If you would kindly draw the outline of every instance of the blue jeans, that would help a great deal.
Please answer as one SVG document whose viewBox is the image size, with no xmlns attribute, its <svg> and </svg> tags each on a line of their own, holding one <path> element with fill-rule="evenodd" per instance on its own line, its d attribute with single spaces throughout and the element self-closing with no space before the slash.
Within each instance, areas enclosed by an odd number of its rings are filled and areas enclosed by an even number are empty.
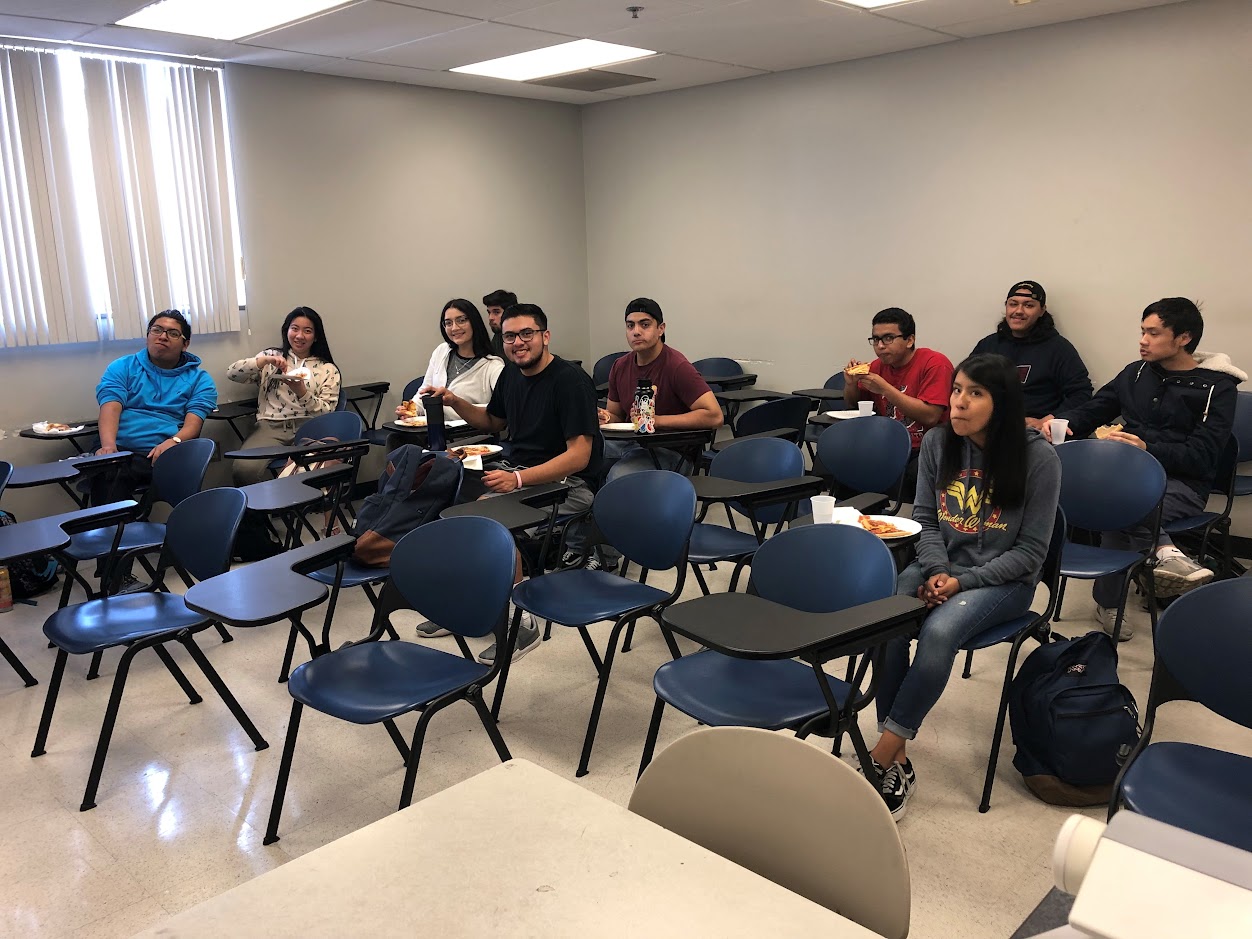
<svg viewBox="0 0 1252 939">
<path fill-rule="evenodd" d="M 889 642 L 884 646 L 876 696 L 880 728 L 888 730 L 905 739 L 913 739 L 923 720 L 939 699 L 949 679 L 957 653 L 964 642 L 990 627 L 1022 615 L 1029 609 L 1034 593 L 1033 587 L 1021 582 L 963 590 L 930 611 L 923 622 L 917 641 L 917 651 L 910 665 L 909 658 L 910 638 L 902 637 Z M 915 596 L 924 581 L 920 565 L 914 563 L 900 573 L 897 583 L 897 595 Z"/>
</svg>

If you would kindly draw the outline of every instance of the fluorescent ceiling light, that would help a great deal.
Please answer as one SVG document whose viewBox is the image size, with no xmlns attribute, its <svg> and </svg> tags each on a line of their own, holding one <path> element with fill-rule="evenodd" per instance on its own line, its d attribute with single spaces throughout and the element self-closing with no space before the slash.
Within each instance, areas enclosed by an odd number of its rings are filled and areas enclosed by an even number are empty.
<svg viewBox="0 0 1252 939">
<path fill-rule="evenodd" d="M 160 0 L 119 21 L 117 25 L 225 40 L 234 40 L 277 27 L 344 4 L 344 0 Z"/>
<path fill-rule="evenodd" d="M 454 68 L 450 71 L 517 81 L 526 81 L 634 60 L 655 55 L 655 51 L 591 40 L 583 39 L 553 46 Z"/>
<path fill-rule="evenodd" d="M 834 5 L 854 6 L 866 9 L 873 9 L 906 4 L 920 1 L 918 0 L 823 0 L 823 2 L 831 3 Z"/>
</svg>

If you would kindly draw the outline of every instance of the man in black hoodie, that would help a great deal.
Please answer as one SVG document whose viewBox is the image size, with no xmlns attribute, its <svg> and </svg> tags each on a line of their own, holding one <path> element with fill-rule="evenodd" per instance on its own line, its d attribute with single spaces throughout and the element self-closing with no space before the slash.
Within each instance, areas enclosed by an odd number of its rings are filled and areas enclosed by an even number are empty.
<svg viewBox="0 0 1252 939">
<path fill-rule="evenodd" d="M 1204 329 L 1201 313 L 1191 299 L 1166 298 L 1149 305 L 1141 316 L 1140 355 L 1084 405 L 1055 415 L 1069 420 L 1068 435 L 1083 437 L 1116 420 L 1123 426 L 1113 428 L 1106 438 L 1145 449 L 1159 461 L 1168 477 L 1161 513 L 1161 524 L 1203 513 L 1216 472 L 1218 461 L 1232 429 L 1237 398 L 1236 385 L 1248 378 L 1224 353 L 1196 352 Z M 1153 577 L 1156 596 L 1176 595 L 1213 580 L 1214 573 L 1189 558 L 1164 533 L 1158 537 Z M 1120 576 L 1097 579 L 1092 587 L 1099 621 L 1110 635 L 1119 601 Z M 1103 532 L 1103 546 L 1141 550 L 1149 546 L 1150 532 L 1143 525 L 1118 533 Z M 1123 623 L 1119 638 L 1130 638 L 1129 623 Z M 1045 422 L 1041 433 L 1050 438 L 1050 420 Z"/>
<path fill-rule="evenodd" d="M 1046 291 L 1037 281 L 1021 281 L 1011 287 L 1005 300 L 1005 315 L 994 333 L 980 340 L 971 354 L 994 353 L 1004 356 L 1016 365 L 1023 385 L 1027 426 L 1038 429 L 1043 421 L 1058 413 L 1075 408 L 1091 399 L 1093 387 L 1086 367 L 1075 347 L 1058 332 L 1053 318 L 1046 306 Z"/>
</svg>

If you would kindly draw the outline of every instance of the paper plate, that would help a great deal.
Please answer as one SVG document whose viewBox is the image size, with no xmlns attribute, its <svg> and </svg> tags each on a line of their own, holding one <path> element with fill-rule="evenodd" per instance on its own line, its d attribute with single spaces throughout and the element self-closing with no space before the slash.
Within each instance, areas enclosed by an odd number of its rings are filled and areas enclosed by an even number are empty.
<svg viewBox="0 0 1252 939">
<path fill-rule="evenodd" d="M 81 425 L 71 426 L 64 430 L 58 429 L 49 429 L 49 422 L 45 421 L 35 423 L 30 428 L 37 433 L 47 435 L 65 435 L 78 432 L 83 430 L 86 425 Z"/>
<path fill-rule="evenodd" d="M 893 525 L 901 531 L 897 533 L 877 535 L 884 540 L 890 540 L 903 538 L 918 534 L 921 530 L 921 525 L 915 520 L 888 515 L 868 515 L 869 519 Z"/>
<path fill-rule="evenodd" d="M 611 422 L 600 425 L 600 430 L 609 432 L 630 433 L 635 433 L 635 428 L 632 422 Z"/>
</svg>

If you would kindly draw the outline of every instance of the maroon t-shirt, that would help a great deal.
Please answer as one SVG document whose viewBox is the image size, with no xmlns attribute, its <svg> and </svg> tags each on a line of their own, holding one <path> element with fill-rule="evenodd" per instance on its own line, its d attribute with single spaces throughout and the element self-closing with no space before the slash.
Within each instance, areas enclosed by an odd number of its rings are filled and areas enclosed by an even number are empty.
<svg viewBox="0 0 1252 939">
<path fill-rule="evenodd" d="M 685 356 L 667 345 L 663 345 L 661 354 L 646 366 L 637 366 L 634 353 L 622 356 L 613 364 L 609 378 L 608 401 L 617 401 L 623 414 L 628 417 L 633 403 L 639 378 L 648 378 L 655 388 L 654 405 L 656 415 L 671 415 L 687 413 L 698 399 L 711 390 L 708 385 Z"/>
</svg>

